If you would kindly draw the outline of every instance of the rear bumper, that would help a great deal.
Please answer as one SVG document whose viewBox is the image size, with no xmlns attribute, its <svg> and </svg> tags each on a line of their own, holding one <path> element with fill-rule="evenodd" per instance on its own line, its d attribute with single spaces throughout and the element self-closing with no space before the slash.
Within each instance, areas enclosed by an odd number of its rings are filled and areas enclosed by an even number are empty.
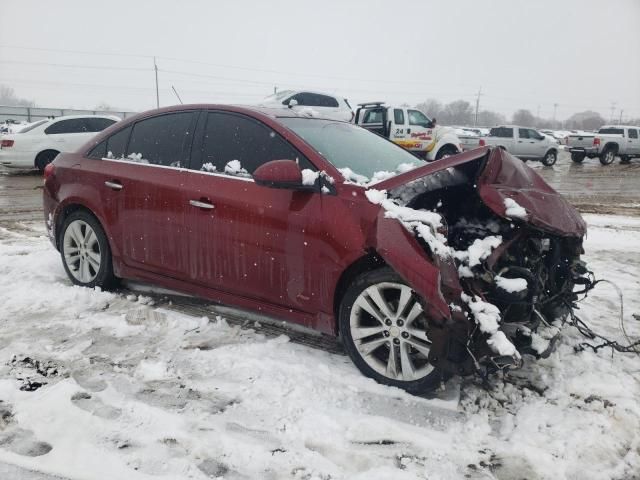
<svg viewBox="0 0 640 480">
<path fill-rule="evenodd" d="M 34 166 L 36 152 L 13 150 L 10 147 L 5 149 L 0 149 L 0 165 L 10 168 L 32 169 L 36 167 Z"/>
<path fill-rule="evenodd" d="M 598 155 L 598 151 L 596 148 L 590 147 L 569 147 L 568 151 L 572 154 L 583 154 L 586 156 L 590 157 L 594 157 Z"/>
<path fill-rule="evenodd" d="M 57 240 L 57 222 L 59 202 L 53 198 L 45 186 L 43 190 L 43 207 L 44 219 L 48 238 L 56 249 L 58 249 Z"/>
</svg>

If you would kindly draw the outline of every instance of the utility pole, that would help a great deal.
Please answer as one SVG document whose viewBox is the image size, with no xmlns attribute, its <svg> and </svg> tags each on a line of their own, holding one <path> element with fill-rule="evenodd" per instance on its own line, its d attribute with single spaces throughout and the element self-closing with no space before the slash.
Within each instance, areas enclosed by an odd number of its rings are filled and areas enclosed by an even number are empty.
<svg viewBox="0 0 640 480">
<path fill-rule="evenodd" d="M 482 94 L 482 88 L 481 86 L 477 95 L 475 112 L 474 121 L 474 127 L 477 126 L 479 110 L 480 98 Z"/>
<path fill-rule="evenodd" d="M 155 77 L 156 97 L 156 105 L 158 109 L 159 107 L 159 96 L 158 77 L 158 68 L 156 62 L 156 58 L 154 55 L 153 59 L 154 63 Z"/>
<path fill-rule="evenodd" d="M 540 118 L 540 105 L 538 105 L 537 108 L 537 112 L 536 117 L 539 118 Z"/>
<path fill-rule="evenodd" d="M 614 117 L 614 113 L 617 102 L 611 102 L 611 111 L 610 122 L 613 123 Z"/>
<path fill-rule="evenodd" d="M 554 108 L 553 119 L 554 124 L 556 120 L 556 115 L 558 104 L 559 103 L 554 103 Z"/>
<path fill-rule="evenodd" d="M 621 109 L 620 112 L 619 121 L 619 125 L 622 125 L 622 119 L 623 113 L 623 109 Z"/>
<path fill-rule="evenodd" d="M 277 92 L 277 86 L 274 86 L 274 90 L 273 93 L 276 94 Z"/>
</svg>

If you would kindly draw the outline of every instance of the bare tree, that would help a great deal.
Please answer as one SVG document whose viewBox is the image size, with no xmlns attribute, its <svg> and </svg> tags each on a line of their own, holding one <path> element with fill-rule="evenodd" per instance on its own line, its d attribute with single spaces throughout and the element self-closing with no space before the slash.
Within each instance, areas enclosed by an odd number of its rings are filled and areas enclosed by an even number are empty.
<svg viewBox="0 0 640 480">
<path fill-rule="evenodd" d="M 473 108 L 469 102 L 462 100 L 456 100 L 446 105 L 439 120 L 441 124 L 458 125 L 466 125 L 472 122 Z"/>
<path fill-rule="evenodd" d="M 535 116 L 528 110 L 524 109 L 520 109 L 513 114 L 512 121 L 514 124 L 527 127 L 532 127 L 536 126 L 537 120 Z"/>
<path fill-rule="evenodd" d="M 441 119 L 442 108 L 442 104 L 438 101 L 434 99 L 427 99 L 427 100 L 415 106 L 416 109 L 421 111 L 431 118 L 435 118 L 439 120 Z"/>
<path fill-rule="evenodd" d="M 606 123 L 603 117 L 598 113 L 594 111 L 585 111 L 576 113 L 570 117 L 566 122 L 566 126 L 571 129 L 596 130 Z"/>
<path fill-rule="evenodd" d="M 502 124 L 506 123 L 506 117 L 499 113 L 487 110 L 483 110 L 478 113 L 478 125 L 488 127 L 496 126 Z"/>
<path fill-rule="evenodd" d="M 17 97 L 13 88 L 4 85 L 0 85 L 0 105 L 15 106 L 21 106 L 32 107 L 36 104 L 32 101 Z"/>
</svg>

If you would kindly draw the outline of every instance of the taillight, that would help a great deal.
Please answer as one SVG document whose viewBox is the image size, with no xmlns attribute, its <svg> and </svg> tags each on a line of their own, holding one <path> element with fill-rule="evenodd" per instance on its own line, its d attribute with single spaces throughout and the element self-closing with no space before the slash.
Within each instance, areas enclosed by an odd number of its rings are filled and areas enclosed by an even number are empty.
<svg viewBox="0 0 640 480">
<path fill-rule="evenodd" d="M 45 166 L 45 167 L 43 175 L 43 180 L 44 182 L 54 175 L 55 169 L 54 163 L 50 163 Z"/>
<path fill-rule="evenodd" d="M 479 146 L 483 147 L 484 146 L 486 145 L 486 142 L 482 137 L 479 141 Z"/>
<path fill-rule="evenodd" d="M 3 139 L 2 141 L 1 139 L 0 146 L 2 148 L 8 148 L 13 146 L 14 144 L 14 140 L 7 139 Z"/>
<path fill-rule="evenodd" d="M 593 146 L 599 146 L 601 142 L 599 137 L 594 137 L 593 144 Z"/>
</svg>

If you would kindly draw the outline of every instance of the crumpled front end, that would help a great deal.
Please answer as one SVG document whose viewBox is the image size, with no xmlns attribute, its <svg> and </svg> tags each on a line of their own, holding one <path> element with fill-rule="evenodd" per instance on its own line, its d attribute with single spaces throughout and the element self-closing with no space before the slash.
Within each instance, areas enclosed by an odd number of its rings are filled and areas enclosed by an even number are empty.
<svg viewBox="0 0 640 480">
<path fill-rule="evenodd" d="M 414 171 L 411 181 L 393 186 L 379 203 L 383 207 L 378 220 L 378 252 L 424 299 L 432 314 L 428 335 L 432 342 L 431 363 L 452 374 L 467 374 L 477 370 L 490 371 L 519 365 L 523 354 L 546 357 L 553 348 L 559 330 L 553 324 L 568 315 L 576 299 L 575 285 L 589 283 L 589 273 L 580 258 L 586 225 L 576 210 L 526 165 L 500 149 L 485 149 L 461 160 L 453 157 L 448 164 L 419 177 Z M 413 242 L 400 238 L 398 227 L 414 238 Z M 409 261 L 405 255 L 409 247 L 412 251 Z M 430 224 L 425 229 L 421 221 Z"/>
</svg>

